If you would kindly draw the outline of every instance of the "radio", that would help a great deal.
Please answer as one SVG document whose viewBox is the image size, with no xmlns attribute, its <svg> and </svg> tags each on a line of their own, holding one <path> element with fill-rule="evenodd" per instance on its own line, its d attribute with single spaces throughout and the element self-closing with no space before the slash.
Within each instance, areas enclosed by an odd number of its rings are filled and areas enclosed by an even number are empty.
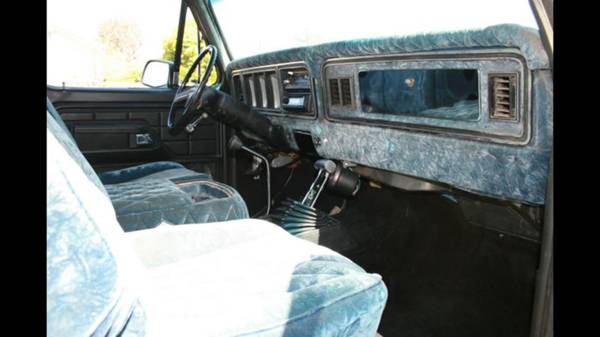
<svg viewBox="0 0 600 337">
<path fill-rule="evenodd" d="M 310 78 L 307 70 L 303 68 L 298 68 L 296 69 L 287 69 L 281 70 L 282 88 L 282 108 L 292 113 L 312 114 L 312 105 L 313 107 L 311 91 Z"/>
</svg>

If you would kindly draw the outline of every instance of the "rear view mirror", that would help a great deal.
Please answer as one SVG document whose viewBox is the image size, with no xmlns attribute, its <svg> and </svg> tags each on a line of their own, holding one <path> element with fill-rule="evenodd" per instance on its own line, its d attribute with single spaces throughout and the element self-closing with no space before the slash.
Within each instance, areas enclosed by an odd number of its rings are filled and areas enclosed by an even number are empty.
<svg viewBox="0 0 600 337">
<path fill-rule="evenodd" d="M 161 60 L 149 60 L 146 64 L 143 71 L 141 82 L 145 85 L 152 88 L 161 87 L 168 87 L 171 83 L 170 78 L 171 70 L 173 66 L 173 62 Z"/>
</svg>

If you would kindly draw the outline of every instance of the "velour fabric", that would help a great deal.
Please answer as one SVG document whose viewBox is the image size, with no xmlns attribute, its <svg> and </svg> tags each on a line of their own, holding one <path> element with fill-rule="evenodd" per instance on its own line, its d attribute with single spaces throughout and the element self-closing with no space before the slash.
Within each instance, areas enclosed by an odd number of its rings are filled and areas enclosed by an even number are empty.
<svg viewBox="0 0 600 337">
<path fill-rule="evenodd" d="M 62 120 L 48 99 L 47 124 L 48 131 L 63 145 L 69 156 L 74 160 L 101 191 L 111 199 L 119 222 L 125 231 L 130 231 L 155 227 L 164 222 L 175 224 L 213 222 L 249 218 L 249 213 L 245 202 L 236 190 L 225 184 L 213 181 L 210 174 L 195 172 L 178 163 L 166 161 L 155 162 L 102 173 L 98 176 L 79 149 Z"/>
<path fill-rule="evenodd" d="M 156 228 L 126 233 L 119 226 L 111 201 L 48 128 L 47 140 L 47 337 L 108 336 L 335 336 L 349 337 L 374 336 L 387 298 L 387 290 L 380 276 L 368 273 L 348 259 L 329 249 L 294 237 L 276 225 L 265 221 L 249 219 L 199 225 L 160 226 Z"/>
</svg>

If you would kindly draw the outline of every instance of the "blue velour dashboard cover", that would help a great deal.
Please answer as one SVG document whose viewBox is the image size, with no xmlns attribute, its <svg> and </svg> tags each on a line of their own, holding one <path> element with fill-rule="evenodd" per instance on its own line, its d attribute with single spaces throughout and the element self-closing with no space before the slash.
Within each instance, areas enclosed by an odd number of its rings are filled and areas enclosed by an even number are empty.
<svg viewBox="0 0 600 337">
<path fill-rule="evenodd" d="M 292 135 L 293 130 L 309 131 L 320 145 L 315 148 L 322 157 L 342 160 L 448 184 L 457 188 L 488 196 L 534 204 L 544 204 L 553 132 L 553 83 L 549 62 L 537 30 L 511 24 L 504 24 L 481 29 L 453 32 L 435 33 L 344 41 L 278 51 L 235 60 L 227 66 L 228 75 L 232 76 L 232 71 L 262 66 L 299 62 L 305 63 L 314 79 L 318 116 L 315 121 L 287 116 L 268 116 L 274 123 L 282 125 L 287 129 L 288 140 L 293 148 L 297 146 Z M 364 56 L 407 55 L 424 52 L 429 55 L 478 51 L 503 50 L 522 55 L 529 78 L 529 91 L 531 118 L 529 122 L 530 134 L 526 144 L 508 144 L 395 128 L 369 125 L 359 122 L 330 121 L 326 116 L 327 107 L 324 99 L 323 68 L 328 61 L 338 58 Z M 439 120 L 438 124 L 447 126 L 460 123 L 452 120 Z M 453 110 L 464 110 L 469 107 L 463 106 Z M 483 128 L 492 128 L 489 124 Z"/>
</svg>

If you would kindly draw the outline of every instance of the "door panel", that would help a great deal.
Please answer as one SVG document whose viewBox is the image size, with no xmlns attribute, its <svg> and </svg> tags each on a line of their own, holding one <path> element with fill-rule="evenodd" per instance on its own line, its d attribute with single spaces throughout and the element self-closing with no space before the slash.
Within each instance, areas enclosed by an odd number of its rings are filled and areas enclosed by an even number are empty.
<svg viewBox="0 0 600 337">
<path fill-rule="evenodd" d="M 49 87 L 47 93 L 50 99 L 70 130 L 84 155 L 95 169 L 100 172 L 149 162 L 165 160 L 177 161 L 194 170 L 211 173 L 216 180 L 223 180 L 224 160 L 223 152 L 224 144 L 224 130 L 221 124 L 208 118 L 202 121 L 191 135 L 185 133 L 175 136 L 170 135 L 166 126 L 167 115 L 174 92 L 170 89 L 55 89 Z"/>
</svg>

